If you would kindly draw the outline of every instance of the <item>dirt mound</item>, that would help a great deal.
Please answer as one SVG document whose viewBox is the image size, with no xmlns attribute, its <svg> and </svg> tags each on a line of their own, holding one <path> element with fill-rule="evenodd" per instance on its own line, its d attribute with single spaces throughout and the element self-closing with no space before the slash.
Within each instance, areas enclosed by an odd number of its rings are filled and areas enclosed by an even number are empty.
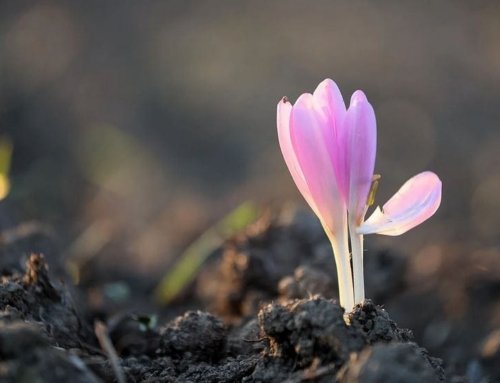
<svg viewBox="0 0 500 383">
<path fill-rule="evenodd" d="M 453 366 L 431 356 L 410 330 L 398 327 L 386 310 L 369 300 L 346 315 L 336 301 L 336 284 L 330 250 L 314 222 L 299 217 L 285 225 L 268 220 L 260 222 L 226 243 L 220 257 L 216 257 L 204 270 L 183 302 L 199 308 L 174 317 L 158 307 L 161 321 L 156 325 L 155 316 L 123 311 L 117 314 L 104 306 L 93 312 L 85 303 L 91 293 L 80 287 L 72 294 L 74 288 L 52 276 L 43 256 L 34 254 L 27 259 L 24 266 L 3 266 L 0 284 L 0 380 L 10 382 L 58 382 L 120 382 L 121 376 L 128 382 L 384 382 L 466 382 L 456 374 Z M 367 290 L 391 305 L 402 296 L 415 294 L 406 283 L 406 260 L 387 251 L 373 253 L 367 264 Z M 495 337 L 490 339 L 483 348 L 489 350 L 484 359 L 471 359 L 465 369 L 471 381 L 481 382 L 485 377 L 484 368 L 489 368 L 495 377 Z M 96 321 L 104 321 L 104 331 L 97 331 Z M 422 296 L 415 295 L 418 302 L 426 302 Z M 411 311 L 419 310 L 418 304 Z"/>
<path fill-rule="evenodd" d="M 287 300 L 262 306 L 256 317 L 238 326 L 229 327 L 218 317 L 203 311 L 189 311 L 157 329 L 140 328 L 138 319 L 128 315 L 109 325 L 109 334 L 120 357 L 118 366 L 129 380 L 139 382 L 252 382 L 351 381 L 367 382 L 376 381 L 370 371 L 381 369 L 394 378 L 386 382 L 407 381 L 444 381 L 444 376 L 439 360 L 428 357 L 425 351 L 413 344 L 408 331 L 400 329 L 391 321 L 386 312 L 369 301 L 349 315 L 350 326 L 345 323 L 343 309 L 334 301 L 317 296 L 309 299 Z M 99 349 L 97 340 L 89 323 L 85 324 L 67 295 L 64 285 L 56 284 L 49 278 L 44 258 L 38 255 L 33 255 L 28 259 L 24 275 L 15 273 L 2 277 L 0 348 L 3 364 L 0 375 L 7 381 L 24 382 L 36 377 L 40 382 L 68 381 L 83 382 L 115 381 L 116 375 L 109 357 Z"/>
</svg>

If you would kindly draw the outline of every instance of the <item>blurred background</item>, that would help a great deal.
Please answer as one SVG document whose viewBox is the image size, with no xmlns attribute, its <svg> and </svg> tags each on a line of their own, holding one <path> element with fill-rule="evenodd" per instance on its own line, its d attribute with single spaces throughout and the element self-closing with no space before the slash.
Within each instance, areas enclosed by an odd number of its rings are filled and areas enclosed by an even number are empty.
<svg viewBox="0 0 500 383">
<path fill-rule="evenodd" d="M 490 2 L 443 1 L 431 3 L 400 1 L 314 1 L 199 2 L 191 1 L 5 1 L 0 2 L 0 195 L 0 225 L 6 239 L 15 227 L 53 233 L 64 256 L 99 257 L 99 262 L 111 275 L 124 268 L 157 281 L 172 261 L 195 237 L 244 200 L 279 206 L 289 202 L 304 205 L 283 162 L 276 138 L 276 102 L 286 94 L 293 102 L 302 92 L 310 92 L 327 76 L 337 81 L 347 101 L 354 90 L 364 89 L 375 109 L 378 123 L 378 154 L 376 171 L 382 175 L 377 202 L 382 204 L 411 176 L 428 168 L 441 176 L 444 186 L 442 207 L 430 221 L 400 238 L 370 237 L 369 247 L 389 245 L 423 261 L 422 273 L 436 266 L 445 251 L 476 255 L 477 268 L 469 272 L 495 272 L 481 262 L 481 253 L 499 254 L 500 200 L 500 3 Z"/>
</svg>

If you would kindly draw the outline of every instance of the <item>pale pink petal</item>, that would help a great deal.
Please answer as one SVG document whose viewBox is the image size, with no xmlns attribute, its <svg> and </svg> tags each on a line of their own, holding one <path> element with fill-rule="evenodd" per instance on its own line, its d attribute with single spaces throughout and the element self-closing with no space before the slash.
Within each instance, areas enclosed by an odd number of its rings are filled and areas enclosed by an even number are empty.
<svg viewBox="0 0 500 383">
<path fill-rule="evenodd" d="M 318 111 L 327 117 L 334 132 L 338 129 L 337 128 L 343 121 L 346 113 L 346 109 L 344 101 L 340 91 L 338 87 L 334 81 L 330 79 L 326 79 L 318 85 L 313 94 L 313 95 Z"/>
<path fill-rule="evenodd" d="M 337 176 L 337 180 L 342 193 L 343 197 L 347 199 L 347 182 L 344 150 L 345 146 L 342 140 L 343 134 L 343 124 L 346 113 L 346 109 L 344 101 L 340 91 L 338 87 L 334 81 L 330 79 L 324 79 L 317 87 L 313 94 L 314 99 L 318 110 L 318 117 L 328 124 L 331 130 L 333 130 L 334 144 L 330 151 L 331 159 Z"/>
<path fill-rule="evenodd" d="M 312 209 L 316 212 L 316 207 L 312 198 L 297 160 L 291 140 L 290 129 L 290 120 L 292 108 L 292 104 L 284 97 L 278 104 L 277 109 L 277 122 L 278 138 L 280 147 L 286 164 L 298 189 Z"/>
<path fill-rule="evenodd" d="M 315 98 L 310 94 L 303 94 L 298 99 L 292 109 L 290 123 L 291 139 L 297 160 L 312 198 L 316 206 L 315 210 L 319 217 L 333 232 L 337 231 L 337 226 L 344 213 L 345 205 L 338 186 L 333 165 L 331 161 L 332 156 L 330 151 L 335 149 L 335 139 L 331 127 L 320 115 L 319 107 L 315 103 Z"/>
<path fill-rule="evenodd" d="M 348 197 L 348 208 L 349 214 L 356 224 L 360 224 L 363 220 L 366 209 L 366 204 L 372 181 L 375 163 L 376 153 L 376 145 L 377 137 L 375 113 L 371 105 L 363 92 L 358 90 L 352 95 L 350 105 L 344 122 L 345 142 L 346 154 L 345 154 L 348 179 L 347 193 Z"/>
<path fill-rule="evenodd" d="M 356 230 L 360 234 L 369 234 L 374 233 L 394 236 L 402 234 L 431 217 L 437 210 L 440 204 L 441 200 L 442 183 L 436 174 L 426 171 L 415 176 L 408 180 L 399 190 L 383 207 L 383 209 L 377 208 L 371 216 Z"/>
</svg>

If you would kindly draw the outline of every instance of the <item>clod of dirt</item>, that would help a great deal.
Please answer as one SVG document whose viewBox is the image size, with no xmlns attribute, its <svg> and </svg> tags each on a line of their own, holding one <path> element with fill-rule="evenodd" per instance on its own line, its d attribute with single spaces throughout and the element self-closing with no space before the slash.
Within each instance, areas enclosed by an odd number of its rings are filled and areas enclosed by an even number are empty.
<svg viewBox="0 0 500 383">
<path fill-rule="evenodd" d="M 242 339 L 236 339 L 237 335 L 253 337 L 258 331 L 258 327 L 251 324 L 241 328 L 229 338 L 228 331 L 220 319 L 208 313 L 199 311 L 190 311 L 169 323 L 161 331 L 160 345 L 156 355 L 127 357 L 122 360 L 122 365 L 127 376 L 142 382 L 203 382 L 212 383 L 227 382 L 227 383 L 240 381 L 252 372 L 258 358 L 259 350 L 251 348 L 245 353 L 240 354 L 246 341 Z"/>
<path fill-rule="evenodd" d="M 33 325 L 19 321 L 15 321 L 11 323 L 2 320 L 0 323 L 0 357 L 2 360 L 6 360 L 18 357 L 26 352 L 26 350 L 31 350 L 40 347 L 44 347 L 48 345 L 48 341 L 46 337 L 41 334 L 39 329 Z"/>
<path fill-rule="evenodd" d="M 92 343 L 92 338 L 88 327 L 82 324 L 66 290 L 55 286 L 51 281 L 48 274 L 48 268 L 42 255 L 32 254 L 26 262 L 26 270 L 24 274 L 15 273 L 11 275 L 0 277 L 0 312 L 9 313 L 9 317 L 41 323 L 44 330 L 53 345 L 70 348 L 82 346 L 79 339 L 87 339 L 87 342 Z"/>
<path fill-rule="evenodd" d="M 344 311 L 336 302 L 322 298 L 314 298 L 310 300 L 293 301 L 284 305 L 276 304 L 270 304 L 263 308 L 258 316 L 260 324 L 264 334 L 270 338 L 270 356 L 294 361 L 298 367 L 309 366 L 316 357 L 323 363 L 330 362 L 340 363 L 347 359 L 350 352 L 359 351 L 365 343 L 361 334 L 356 332 L 354 328 L 346 325 L 343 318 Z"/>
<path fill-rule="evenodd" d="M 383 342 L 398 341 L 406 342 L 414 340 L 411 330 L 398 328 L 395 322 L 390 319 L 388 313 L 380 307 L 375 305 L 371 300 L 367 299 L 363 303 L 356 306 L 352 312 L 348 314 L 349 321 L 352 327 L 356 328 L 365 335 L 367 343 L 372 344 L 378 342 Z"/>
<path fill-rule="evenodd" d="M 220 357 L 223 350 L 225 338 L 227 334 L 227 330 L 222 321 L 209 313 L 198 311 L 189 311 L 166 326 L 161 332 L 161 337 L 160 344 L 162 349 L 167 356 L 177 359 L 188 359 L 191 361 L 212 361 L 216 360 Z"/>
<path fill-rule="evenodd" d="M 354 354 L 349 362 L 343 368 L 339 373 L 337 377 L 341 383 L 377 383 L 381 382 L 388 383 L 433 383 L 444 382 L 444 376 L 436 374 L 435 368 L 430 363 L 422 349 L 417 346 L 413 343 L 399 343 L 395 342 L 386 344 L 380 343 L 366 348 L 358 355 Z"/>
<path fill-rule="evenodd" d="M 312 299 L 289 301 L 282 304 L 269 304 L 262 309 L 258 316 L 262 335 L 268 338 L 268 349 L 249 378 L 244 382 L 272 382 L 276 381 L 297 382 L 307 381 L 324 382 L 338 381 L 343 382 L 439 382 L 444 381 L 444 372 L 441 366 L 441 360 L 429 357 L 426 351 L 411 342 L 411 332 L 398 328 L 385 311 L 368 300 L 362 305 L 357 305 L 353 313 L 348 314 L 349 325 L 344 322 L 344 311 L 337 302 L 318 297 Z M 385 370 L 394 375 L 391 380 L 385 380 Z M 390 363 L 390 367 L 386 367 L 385 363 Z"/>
<path fill-rule="evenodd" d="M 79 357 L 64 350 L 50 346 L 48 338 L 40 332 L 40 328 L 35 325 L 17 321 L 10 323 L 0 322 L 0 370 L 0 381 L 21 383 L 30 382 L 49 383 L 63 381 L 69 381 L 79 383 L 96 383 L 100 382 Z"/>
<path fill-rule="evenodd" d="M 228 354 L 232 356 L 245 355 L 256 355 L 265 348 L 262 340 L 260 337 L 260 329 L 258 321 L 254 318 L 239 327 L 235 327 L 229 332 L 226 348 Z"/>
</svg>

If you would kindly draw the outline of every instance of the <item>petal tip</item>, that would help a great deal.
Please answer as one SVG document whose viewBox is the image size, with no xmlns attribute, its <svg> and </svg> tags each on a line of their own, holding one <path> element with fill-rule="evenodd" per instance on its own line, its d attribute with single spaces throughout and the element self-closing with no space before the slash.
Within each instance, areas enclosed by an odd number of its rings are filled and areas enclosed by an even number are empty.
<svg viewBox="0 0 500 383">
<path fill-rule="evenodd" d="M 337 84 L 332 79 L 328 78 L 327 78 L 318 84 L 317 88 L 326 87 L 333 87 L 338 88 Z"/>
<path fill-rule="evenodd" d="M 352 94 L 351 98 L 351 102 L 350 100 L 351 105 L 354 104 L 362 102 L 368 102 L 366 95 L 362 90 L 357 90 Z"/>
<path fill-rule="evenodd" d="M 297 99 L 294 105 L 294 110 L 297 109 L 304 108 L 309 110 L 313 108 L 314 108 L 314 99 L 312 94 L 310 93 L 302 93 Z"/>
</svg>

